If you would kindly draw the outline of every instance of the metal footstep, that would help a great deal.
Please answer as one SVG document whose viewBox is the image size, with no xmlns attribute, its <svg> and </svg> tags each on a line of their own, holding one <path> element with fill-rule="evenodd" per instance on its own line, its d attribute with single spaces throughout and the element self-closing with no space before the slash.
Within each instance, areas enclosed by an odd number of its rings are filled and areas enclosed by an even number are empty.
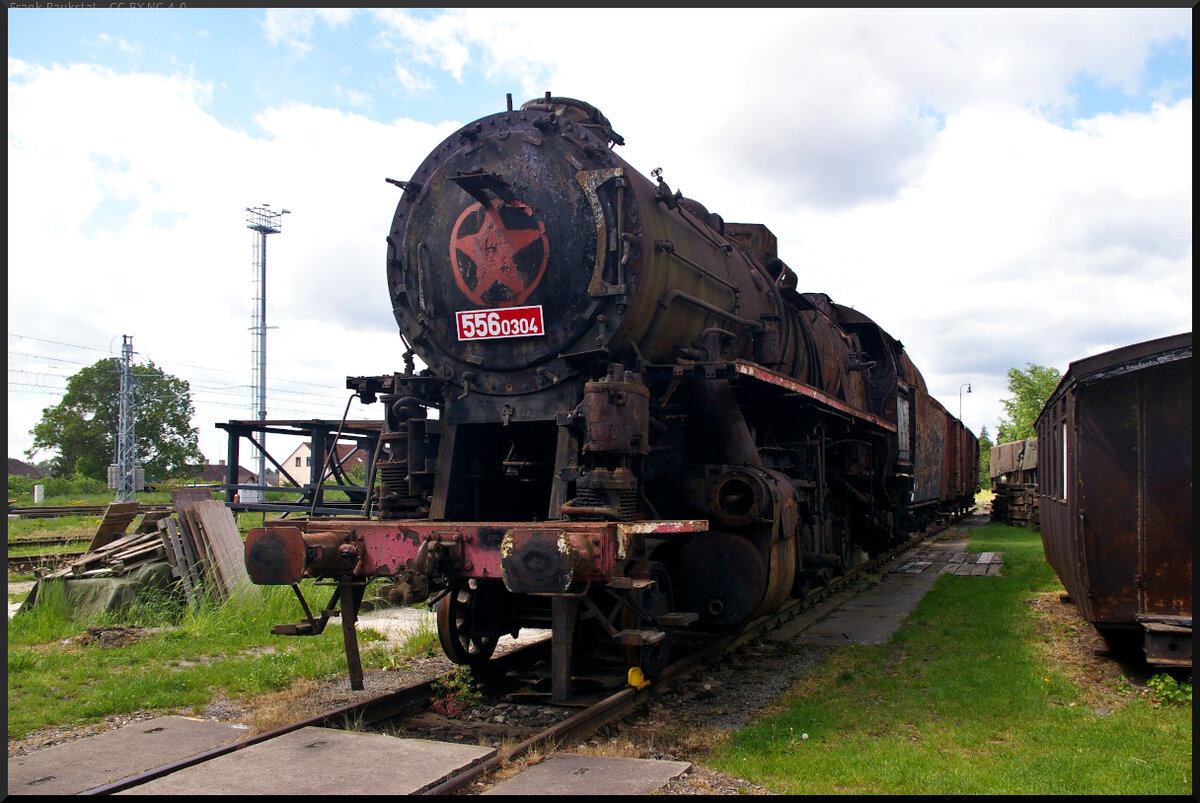
<svg viewBox="0 0 1200 803">
<path fill-rule="evenodd" d="M 628 646 L 640 646 L 655 645 L 661 642 L 666 636 L 666 632 L 655 630 L 645 630 L 632 629 L 620 631 L 613 637 L 623 645 Z"/>
</svg>

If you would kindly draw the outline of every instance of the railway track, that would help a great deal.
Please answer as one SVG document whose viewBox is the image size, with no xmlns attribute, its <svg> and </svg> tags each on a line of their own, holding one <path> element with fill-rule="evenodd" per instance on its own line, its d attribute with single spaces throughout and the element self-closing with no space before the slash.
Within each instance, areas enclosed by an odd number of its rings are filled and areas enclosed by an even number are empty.
<svg viewBox="0 0 1200 803">
<path fill-rule="evenodd" d="M 82 551 L 67 551 L 18 555 L 8 554 L 7 559 L 9 571 L 27 572 L 39 567 L 56 568 L 82 556 L 86 553 Z"/>
<path fill-rule="evenodd" d="M 19 547 L 32 547 L 63 546 L 69 544 L 84 544 L 89 543 L 93 536 L 89 535 L 64 536 L 37 538 L 15 538 L 7 542 L 9 550 Z"/>
<path fill-rule="evenodd" d="M 619 660 L 607 672 L 596 662 L 597 672 L 591 677 L 577 679 L 581 693 L 569 705 L 551 706 L 548 685 L 549 640 L 524 646 L 492 659 L 475 677 L 485 699 L 475 706 L 487 711 L 501 705 L 511 720 L 515 705 L 553 712 L 551 722 L 532 727 L 514 726 L 511 721 L 495 729 L 494 750 L 479 761 L 451 771 L 416 792 L 425 795 L 453 794 L 533 751 L 577 742 L 631 715 L 697 671 L 782 626 L 836 594 L 842 593 L 852 582 L 912 550 L 953 523 L 948 522 L 929 529 L 801 599 L 791 600 L 775 613 L 756 620 L 737 633 L 717 636 L 679 633 L 672 661 L 655 681 L 638 688 L 626 685 Z M 312 726 L 390 734 L 394 736 L 471 744 L 483 743 L 489 735 L 485 718 L 466 719 L 437 713 L 431 703 L 438 698 L 438 687 L 452 672 L 398 690 L 345 706 L 234 742 L 86 792 L 85 794 L 110 794 L 127 790 L 221 756 Z"/>
<path fill-rule="evenodd" d="M 71 516 L 103 516 L 109 505 L 63 505 L 61 506 L 40 506 L 10 507 L 9 514 L 25 518 L 49 518 Z M 140 503 L 137 511 L 138 515 L 149 510 L 161 508 L 165 505 L 159 504 Z"/>
<path fill-rule="evenodd" d="M 67 506 L 48 506 L 10 507 L 9 514 L 19 516 L 23 518 L 49 518 L 69 516 L 102 516 L 106 509 L 107 505 L 69 505 Z"/>
</svg>

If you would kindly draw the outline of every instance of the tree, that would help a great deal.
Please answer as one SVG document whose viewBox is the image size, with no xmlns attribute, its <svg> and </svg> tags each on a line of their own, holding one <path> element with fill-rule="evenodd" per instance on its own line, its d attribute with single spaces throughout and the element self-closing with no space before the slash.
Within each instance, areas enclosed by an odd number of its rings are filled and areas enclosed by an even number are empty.
<svg viewBox="0 0 1200 803">
<path fill-rule="evenodd" d="M 983 426 L 978 439 L 979 453 L 979 475 L 981 487 L 990 488 L 990 450 L 994 446 L 988 434 L 986 426 Z"/>
<path fill-rule="evenodd" d="M 115 358 L 106 358 L 80 371 L 68 379 L 66 392 L 59 404 L 44 409 L 40 421 L 31 432 L 34 437 L 33 446 L 25 453 L 30 459 L 40 450 L 55 450 L 59 453 L 52 461 L 55 476 L 68 477 L 79 475 L 106 480 L 107 466 L 116 460 L 116 437 L 119 421 L 120 362 Z M 168 375 L 152 363 L 134 366 L 134 430 L 138 465 L 144 466 L 146 477 L 166 477 L 185 466 L 203 463 L 204 459 L 198 447 L 198 430 L 190 424 L 194 412 L 188 382 Z"/>
<path fill-rule="evenodd" d="M 997 437 L 997 444 L 1036 437 L 1034 425 L 1043 407 L 1061 379 L 1061 373 L 1056 368 L 1027 363 L 1025 370 L 1010 368 L 1007 373 L 1009 390 L 1014 398 L 1000 400 L 1007 414 L 1001 419 Z"/>
</svg>

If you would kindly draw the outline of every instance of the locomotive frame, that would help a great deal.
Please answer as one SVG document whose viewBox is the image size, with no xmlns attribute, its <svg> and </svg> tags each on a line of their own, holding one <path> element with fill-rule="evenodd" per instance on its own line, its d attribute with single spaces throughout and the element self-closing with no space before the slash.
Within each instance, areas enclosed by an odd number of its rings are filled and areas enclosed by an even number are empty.
<svg viewBox="0 0 1200 803">
<path fill-rule="evenodd" d="M 624 141 L 589 103 L 547 96 L 476 121 L 447 138 L 405 183 L 388 239 L 388 288 L 406 350 L 404 373 L 346 380 L 363 403 L 381 402 L 384 414 L 362 517 L 267 522 L 246 537 L 246 565 L 254 583 L 296 585 L 304 576 L 332 580 L 338 586 L 325 611 L 275 632 L 319 633 L 340 604 L 352 677 L 361 686 L 352 624 L 367 582 L 387 577 L 397 603 L 436 602 L 442 649 L 457 664 L 478 664 L 489 660 L 500 637 L 532 626 L 552 630 L 551 690 L 556 702 L 572 696 L 571 668 L 582 643 L 610 644 L 625 653 L 633 682 L 662 670 L 677 628 L 735 629 L 892 546 L 935 520 L 966 512 L 978 487 L 978 445 L 973 435 L 932 397 L 902 344 L 867 317 L 820 294 L 796 292 L 797 275 L 777 257 L 774 235 L 762 224 L 731 224 L 666 185 L 658 171 L 642 177 L 611 150 Z"/>
</svg>

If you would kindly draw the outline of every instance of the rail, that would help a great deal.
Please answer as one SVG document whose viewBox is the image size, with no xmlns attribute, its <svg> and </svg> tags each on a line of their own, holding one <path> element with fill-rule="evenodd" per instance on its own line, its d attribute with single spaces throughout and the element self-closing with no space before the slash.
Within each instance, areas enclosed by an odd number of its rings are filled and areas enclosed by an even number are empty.
<svg viewBox="0 0 1200 803">
<path fill-rule="evenodd" d="M 68 516 L 96 516 L 103 515 L 107 505 L 67 505 L 65 506 L 39 506 L 9 507 L 9 514 L 19 516 L 23 518 L 48 518 Z"/>
</svg>

